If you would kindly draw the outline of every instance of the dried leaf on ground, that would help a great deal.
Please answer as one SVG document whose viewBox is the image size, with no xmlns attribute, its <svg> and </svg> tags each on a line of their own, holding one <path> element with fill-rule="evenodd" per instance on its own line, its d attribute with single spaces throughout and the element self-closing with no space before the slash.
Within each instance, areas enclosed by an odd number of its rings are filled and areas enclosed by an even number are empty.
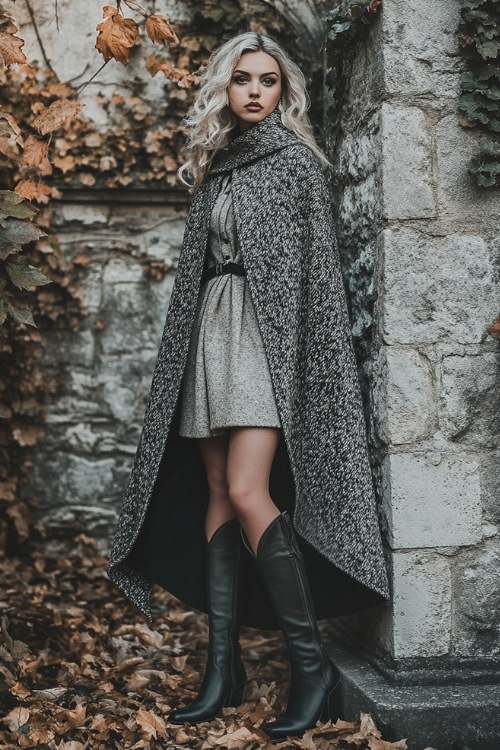
<svg viewBox="0 0 500 750">
<path fill-rule="evenodd" d="M 265 736 L 263 725 L 286 706 L 287 678 L 285 643 L 280 634 L 242 629 L 242 647 L 249 679 L 244 703 L 236 708 L 226 708 L 217 720 L 184 727 L 168 725 L 168 713 L 175 707 L 193 700 L 199 687 L 206 662 L 207 616 L 187 609 L 162 589 L 154 593 L 155 621 L 152 627 L 106 578 L 105 561 L 90 538 L 79 535 L 65 556 L 47 557 L 43 545 L 31 545 L 29 554 L 22 558 L 0 557 L 4 586 L 0 596 L 0 611 L 4 615 L 0 641 L 0 679 L 6 684 L 0 695 L 0 708 L 6 716 L 0 727 L 0 746 L 15 747 L 52 746 L 58 750 L 100 748 L 104 750 L 182 748 L 228 750 L 284 750 L 291 747 L 306 750 L 347 747 L 346 740 L 356 738 L 348 747 L 375 750 L 403 750 L 405 743 L 385 743 L 369 715 L 362 715 L 361 721 L 329 723 L 306 732 L 303 738 L 274 745 Z"/>
</svg>

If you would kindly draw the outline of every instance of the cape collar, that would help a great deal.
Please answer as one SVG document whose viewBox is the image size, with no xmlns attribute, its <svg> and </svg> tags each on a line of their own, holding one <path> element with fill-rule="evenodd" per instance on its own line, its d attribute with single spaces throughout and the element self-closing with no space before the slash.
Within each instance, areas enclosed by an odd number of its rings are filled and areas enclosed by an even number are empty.
<svg viewBox="0 0 500 750">
<path fill-rule="evenodd" d="M 281 114 L 277 108 L 265 118 L 251 127 L 246 131 L 238 136 L 225 147 L 218 151 L 213 160 L 209 175 L 218 174 L 226 172 L 263 157 L 297 142 L 296 136 L 284 127 L 281 121 Z"/>
</svg>

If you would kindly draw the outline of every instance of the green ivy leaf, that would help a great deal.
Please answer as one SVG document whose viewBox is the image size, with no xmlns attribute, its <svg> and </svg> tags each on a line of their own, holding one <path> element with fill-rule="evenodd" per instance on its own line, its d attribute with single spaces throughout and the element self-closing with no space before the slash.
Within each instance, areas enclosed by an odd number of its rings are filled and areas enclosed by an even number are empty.
<svg viewBox="0 0 500 750">
<path fill-rule="evenodd" d="M 28 202 L 24 202 L 24 198 L 13 191 L 7 190 L 0 190 L 0 222 L 3 226 L 3 220 L 7 217 L 13 217 L 21 219 L 25 219 L 32 218 L 38 211 Z"/>
<path fill-rule="evenodd" d="M 30 290 L 34 286 L 39 286 L 51 283 L 50 279 L 38 269 L 30 264 L 27 258 L 23 256 L 19 256 L 6 264 L 6 271 L 13 284 L 20 289 Z"/>
<path fill-rule="evenodd" d="M 19 324 L 24 324 L 36 327 L 31 310 L 26 304 L 20 304 L 14 301 L 15 300 L 11 297 L 5 300 L 5 307 L 8 314 Z"/>
<path fill-rule="evenodd" d="M 0 229 L 0 258 L 5 259 L 10 253 L 17 253 L 21 251 L 23 245 L 47 235 L 35 225 L 28 221 L 24 221 L 13 218 L 7 218 Z"/>
<path fill-rule="evenodd" d="M 495 41 L 487 41 L 483 42 L 478 42 L 476 46 L 477 50 L 481 56 L 485 59 L 490 58 L 495 58 L 498 56 L 500 49 L 500 44 Z"/>
<path fill-rule="evenodd" d="M 493 177 L 487 177 L 481 174 L 477 174 L 476 177 L 478 186 L 490 187 L 495 186 L 497 180 Z"/>
</svg>

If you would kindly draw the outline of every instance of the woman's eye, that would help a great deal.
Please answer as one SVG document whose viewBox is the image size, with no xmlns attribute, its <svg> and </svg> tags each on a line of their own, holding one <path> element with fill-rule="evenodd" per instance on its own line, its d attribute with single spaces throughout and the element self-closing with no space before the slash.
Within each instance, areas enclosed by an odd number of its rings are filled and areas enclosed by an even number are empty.
<svg viewBox="0 0 500 750">
<path fill-rule="evenodd" d="M 270 86 L 276 83 L 276 79 L 274 78 L 265 78 L 267 79 L 263 79 L 263 83 L 267 86 Z"/>
<path fill-rule="evenodd" d="M 246 83 L 248 79 L 247 78 L 247 77 L 242 75 L 238 75 L 232 80 L 237 83 Z"/>
</svg>

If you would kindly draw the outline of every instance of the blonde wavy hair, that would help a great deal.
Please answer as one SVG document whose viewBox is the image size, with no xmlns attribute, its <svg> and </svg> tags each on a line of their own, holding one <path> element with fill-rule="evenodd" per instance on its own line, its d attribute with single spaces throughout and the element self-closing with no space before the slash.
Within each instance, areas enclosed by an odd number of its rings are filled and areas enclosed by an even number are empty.
<svg viewBox="0 0 500 750">
<path fill-rule="evenodd" d="M 316 143 L 307 113 L 310 103 L 304 76 L 299 67 L 293 62 L 280 44 L 270 37 L 256 32 L 245 32 L 226 42 L 213 53 L 201 78 L 201 86 L 192 109 L 185 121 L 190 131 L 187 143 L 187 159 L 178 171 L 179 179 L 193 190 L 202 183 L 208 172 L 215 154 L 230 142 L 237 120 L 228 105 L 228 88 L 238 61 L 245 52 L 262 51 L 273 57 L 279 65 L 282 76 L 282 92 L 279 106 L 282 124 L 312 151 L 323 166 L 331 165 Z"/>
</svg>

